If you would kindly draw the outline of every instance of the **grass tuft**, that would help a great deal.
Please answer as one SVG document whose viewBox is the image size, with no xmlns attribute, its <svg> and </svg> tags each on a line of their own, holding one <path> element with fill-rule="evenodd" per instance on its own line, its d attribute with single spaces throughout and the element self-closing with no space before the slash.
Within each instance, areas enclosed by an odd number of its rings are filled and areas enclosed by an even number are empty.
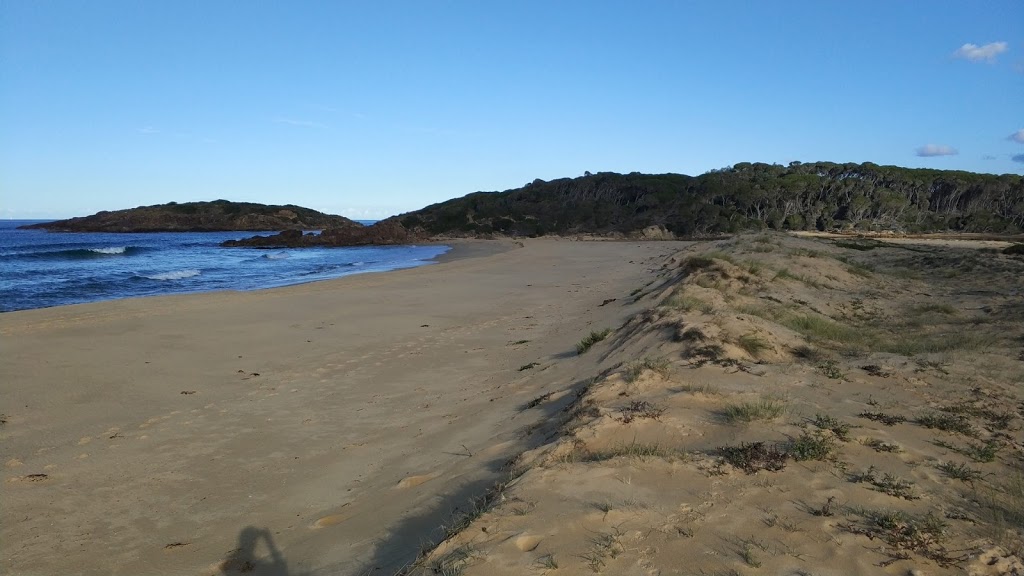
<svg viewBox="0 0 1024 576">
<path fill-rule="evenodd" d="M 849 439 L 850 425 L 840 421 L 833 417 L 828 415 L 816 414 L 815 418 L 811 420 L 811 424 L 821 430 L 829 430 L 839 440 L 846 443 Z"/>
<path fill-rule="evenodd" d="M 942 413 L 927 413 L 917 417 L 915 421 L 920 425 L 930 429 L 936 429 L 948 432 L 954 432 L 969 436 L 974 436 L 977 434 L 970 422 L 969 419 L 960 414 Z"/>
<path fill-rule="evenodd" d="M 667 378 L 671 370 L 671 364 L 668 359 L 661 357 L 644 357 L 643 359 L 631 362 L 627 364 L 623 373 L 623 378 L 629 383 L 635 382 L 644 372 L 649 370 L 658 374 L 663 378 Z"/>
<path fill-rule="evenodd" d="M 714 309 L 710 303 L 690 295 L 686 295 L 682 289 L 677 289 L 661 303 L 662 305 L 671 308 L 686 312 L 690 312 L 696 310 L 706 314 L 711 313 Z"/>
<path fill-rule="evenodd" d="M 935 467 L 944 473 L 949 477 L 970 483 L 980 479 L 983 474 L 979 471 L 971 468 L 965 463 L 955 464 L 951 462 L 944 462 Z"/>
<path fill-rule="evenodd" d="M 649 401 L 633 401 L 620 409 L 622 423 L 629 423 L 636 419 L 646 418 L 651 419 L 658 420 L 665 411 L 665 409 L 650 403 Z"/>
<path fill-rule="evenodd" d="M 816 431 L 813 433 L 803 432 L 799 437 L 792 441 L 788 448 L 788 452 L 796 461 L 819 460 L 826 460 L 830 458 L 836 448 L 834 440 L 830 437 L 825 435 L 820 431 Z"/>
<path fill-rule="evenodd" d="M 753 443 L 742 443 L 738 446 L 726 446 L 719 449 L 725 461 L 733 466 L 751 474 L 760 470 L 777 471 L 783 470 L 790 456 L 786 451 L 781 449 L 776 445 L 769 445 L 763 442 L 755 442 Z"/>
<path fill-rule="evenodd" d="M 754 402 L 745 402 L 726 406 L 722 414 L 725 420 L 730 423 L 747 423 L 759 420 L 770 420 L 775 419 L 781 416 L 786 412 L 787 408 L 786 404 L 780 400 L 768 398 L 764 398 Z"/>
<path fill-rule="evenodd" d="M 754 357 L 758 356 L 762 351 L 770 348 L 769 343 L 758 335 L 751 333 L 739 337 L 737 341 L 738 346 L 750 355 Z"/>
<path fill-rule="evenodd" d="M 598 331 L 593 331 L 579 342 L 576 346 L 577 354 L 582 354 L 589 350 L 592 346 L 608 337 L 613 331 L 609 328 Z"/>
<path fill-rule="evenodd" d="M 880 412 L 865 411 L 858 414 L 859 417 L 881 423 L 887 426 L 892 426 L 906 421 L 905 417 L 901 415 L 892 415 Z"/>
</svg>

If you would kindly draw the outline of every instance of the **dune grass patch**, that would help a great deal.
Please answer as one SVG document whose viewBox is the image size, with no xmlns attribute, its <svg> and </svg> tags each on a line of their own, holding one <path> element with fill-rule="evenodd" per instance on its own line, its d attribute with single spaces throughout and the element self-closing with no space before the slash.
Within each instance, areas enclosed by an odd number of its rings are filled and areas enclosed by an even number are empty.
<svg viewBox="0 0 1024 576">
<path fill-rule="evenodd" d="M 610 335 L 612 330 L 609 328 L 597 331 L 592 331 L 585 337 L 581 341 L 576 344 L 576 350 L 577 354 L 581 355 L 590 349 L 595 344 L 604 340 Z"/>
<path fill-rule="evenodd" d="M 750 355 L 754 357 L 758 356 L 761 352 L 770 348 L 770 343 L 759 335 L 752 333 L 741 335 L 737 340 L 737 344 L 739 347 Z"/>
<path fill-rule="evenodd" d="M 719 449 L 720 454 L 727 463 L 750 474 L 756 473 L 760 470 L 775 471 L 780 471 L 784 469 L 791 455 L 777 445 L 763 442 L 754 442 L 752 443 L 742 443 L 738 446 L 726 446 Z"/>
<path fill-rule="evenodd" d="M 756 401 L 730 404 L 723 409 L 722 416 L 728 423 L 748 423 L 761 420 L 771 420 L 781 417 L 787 410 L 787 404 L 782 400 L 770 398 L 763 398 Z"/>
<path fill-rule="evenodd" d="M 623 377 L 626 382 L 631 383 L 636 381 L 644 372 L 649 371 L 656 373 L 663 378 L 667 378 L 671 371 L 671 364 L 668 359 L 661 357 L 645 357 L 639 360 L 628 363 L 623 371 Z"/>
</svg>

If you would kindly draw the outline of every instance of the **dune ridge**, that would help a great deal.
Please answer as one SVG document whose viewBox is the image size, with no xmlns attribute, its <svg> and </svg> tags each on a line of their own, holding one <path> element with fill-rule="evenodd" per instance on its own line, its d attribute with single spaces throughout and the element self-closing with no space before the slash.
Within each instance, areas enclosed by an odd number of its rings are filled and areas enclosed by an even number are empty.
<svg viewBox="0 0 1024 576">
<path fill-rule="evenodd" d="M 1016 574 L 1024 572 L 1024 486 L 1021 433 L 1024 390 L 1024 260 L 972 245 L 799 238 L 778 234 L 759 234 L 694 245 L 669 257 L 655 277 L 631 295 L 646 306 L 585 351 L 609 365 L 585 384 L 539 397 L 524 410 L 541 410 L 567 393 L 573 400 L 548 412 L 559 422 L 544 445 L 522 454 L 486 499 L 466 507 L 443 544 L 406 569 L 409 574 L 974 574 Z"/>
</svg>

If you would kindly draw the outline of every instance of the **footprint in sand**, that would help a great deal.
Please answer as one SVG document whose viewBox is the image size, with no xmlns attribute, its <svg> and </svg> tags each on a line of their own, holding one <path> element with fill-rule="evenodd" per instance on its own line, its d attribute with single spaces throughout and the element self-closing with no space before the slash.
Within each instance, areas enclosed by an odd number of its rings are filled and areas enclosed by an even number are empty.
<svg viewBox="0 0 1024 576">
<path fill-rule="evenodd" d="M 520 551 L 527 552 L 535 550 L 542 541 L 542 537 L 526 534 L 524 534 L 515 539 L 515 545 Z"/>
<path fill-rule="evenodd" d="M 312 524 L 311 528 L 318 529 L 329 527 L 339 524 L 349 519 L 355 514 L 350 510 L 348 511 L 325 516 L 318 519 Z M 347 502 L 343 507 L 350 505 Z"/>
<path fill-rule="evenodd" d="M 401 480 L 395 487 L 399 489 L 406 489 L 414 487 L 424 483 L 437 477 L 437 474 L 428 474 L 426 475 L 419 475 L 409 476 Z"/>
</svg>

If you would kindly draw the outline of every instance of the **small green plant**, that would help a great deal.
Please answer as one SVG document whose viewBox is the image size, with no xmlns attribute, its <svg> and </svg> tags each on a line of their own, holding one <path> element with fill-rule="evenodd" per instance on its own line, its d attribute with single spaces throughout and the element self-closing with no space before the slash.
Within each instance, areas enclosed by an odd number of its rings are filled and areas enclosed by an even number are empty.
<svg viewBox="0 0 1024 576">
<path fill-rule="evenodd" d="M 997 411 L 984 406 L 979 406 L 973 403 L 962 403 L 958 404 L 948 405 L 938 409 L 944 412 L 967 415 L 974 417 L 981 418 L 987 421 L 987 427 L 992 430 L 1000 431 L 1005 430 L 1009 427 L 1015 417 L 1011 411 Z"/>
<path fill-rule="evenodd" d="M 959 480 L 968 483 L 972 483 L 976 480 L 980 479 L 983 474 L 979 471 L 971 468 L 965 463 L 955 464 L 951 462 L 944 462 L 935 467 L 951 478 Z"/>
<path fill-rule="evenodd" d="M 710 303 L 699 298 L 685 294 L 681 289 L 677 289 L 668 297 L 663 301 L 662 305 L 671 308 L 686 312 L 690 312 L 696 310 L 706 314 L 711 313 L 714 309 Z"/>
<path fill-rule="evenodd" d="M 899 444 L 887 442 L 874 438 L 870 438 L 862 442 L 862 443 L 878 452 L 893 453 L 899 453 L 903 451 L 902 447 Z"/>
<path fill-rule="evenodd" d="M 845 378 L 845 374 L 834 361 L 829 360 L 820 365 L 819 368 L 825 376 L 831 379 L 841 379 Z"/>
<path fill-rule="evenodd" d="M 674 388 L 673 391 L 678 392 L 684 392 L 693 394 L 714 395 L 718 395 L 719 391 L 709 384 L 683 384 Z"/>
<path fill-rule="evenodd" d="M 546 402 L 553 394 L 553 392 L 547 392 L 539 396 L 528 402 L 525 406 L 526 409 L 534 408 Z"/>
<path fill-rule="evenodd" d="M 991 439 L 983 443 L 969 443 L 968 448 L 968 455 L 977 462 L 991 462 L 995 460 L 998 453 L 1002 446 L 998 440 Z"/>
<path fill-rule="evenodd" d="M 849 480 L 854 483 L 872 483 L 876 481 L 877 477 L 877 469 L 873 466 L 871 466 L 863 472 L 858 473 L 854 473 L 849 476 Z"/>
<path fill-rule="evenodd" d="M 772 279 L 773 281 L 778 280 L 795 280 L 799 278 L 792 273 L 786 268 L 782 268 L 784 269 L 780 269 Z"/>
<path fill-rule="evenodd" d="M 714 266 L 714 259 L 712 258 L 701 256 L 689 256 L 683 263 L 683 267 L 689 270 L 697 270 L 707 268 Z"/>
<path fill-rule="evenodd" d="M 525 344 L 530 342 L 530 340 L 528 340 L 522 339 L 524 340 L 519 340 L 511 343 L 509 344 L 513 346 Z"/>
<path fill-rule="evenodd" d="M 833 509 L 833 505 L 836 499 L 836 496 L 829 496 L 824 504 L 819 508 L 812 509 L 811 512 L 813 515 L 823 517 L 830 517 L 834 515 Z"/>
<path fill-rule="evenodd" d="M 595 344 L 606 339 L 613 331 L 609 328 L 598 331 L 593 331 L 579 342 L 576 346 L 577 354 L 581 355 L 590 349 Z"/>
<path fill-rule="evenodd" d="M 792 349 L 792 354 L 796 357 L 804 360 L 813 361 L 811 362 L 820 360 L 823 356 L 822 352 L 811 346 L 804 344 Z"/>
<path fill-rule="evenodd" d="M 828 415 L 816 414 L 815 418 L 811 420 L 811 424 L 821 430 L 829 430 L 839 440 L 843 442 L 849 441 L 849 437 L 850 425 L 840 421 L 833 417 Z"/>
<path fill-rule="evenodd" d="M 863 522 L 860 526 L 852 524 L 839 525 L 848 532 L 866 536 L 872 539 L 880 539 L 899 551 L 911 551 L 931 560 L 943 567 L 953 567 L 967 559 L 969 555 L 952 556 L 942 544 L 948 526 L 942 519 L 930 512 L 922 516 L 913 516 L 900 511 L 881 510 L 883 511 L 862 511 Z M 907 558 L 906 554 L 892 553 L 893 561 Z"/>
<path fill-rule="evenodd" d="M 430 570 L 435 574 L 442 576 L 462 576 L 466 567 L 473 559 L 477 552 L 468 545 L 464 545 L 457 548 L 431 563 Z"/>
<path fill-rule="evenodd" d="M 976 443 L 970 442 L 964 447 L 959 447 L 951 443 L 936 439 L 935 444 L 969 457 L 976 462 L 986 463 L 994 461 L 1002 447 L 1001 443 L 995 439 L 990 439 L 982 443 Z"/>
<path fill-rule="evenodd" d="M 820 430 L 813 433 L 804 432 L 797 438 L 791 442 L 788 451 L 793 458 L 798 461 L 815 460 L 825 460 L 829 458 L 835 449 L 834 441 L 829 437 L 822 434 Z"/>
<path fill-rule="evenodd" d="M 585 451 L 579 459 L 586 462 L 598 462 L 620 457 L 641 458 L 653 457 L 668 458 L 680 456 L 684 454 L 681 450 L 666 447 L 656 443 L 642 443 L 634 441 L 627 444 L 621 444 L 601 450 Z"/>
<path fill-rule="evenodd" d="M 780 400 L 769 398 L 764 398 L 754 402 L 745 402 L 726 406 L 722 414 L 725 420 L 730 423 L 747 423 L 759 420 L 772 420 L 781 416 L 785 413 L 787 408 L 785 403 Z"/>
<path fill-rule="evenodd" d="M 774 445 L 770 445 L 763 442 L 756 442 L 752 443 L 742 443 L 738 446 L 726 446 L 719 449 L 725 461 L 733 466 L 751 474 L 760 470 L 777 471 L 783 470 L 790 456 L 787 452 Z"/>
<path fill-rule="evenodd" d="M 968 418 L 958 414 L 942 413 L 926 413 L 917 417 L 915 421 L 920 425 L 930 429 L 936 429 L 948 432 L 954 432 L 969 436 L 975 436 L 976 432 L 970 422 Z"/>
<path fill-rule="evenodd" d="M 892 426 L 906 421 L 905 417 L 901 415 L 891 415 L 880 412 L 865 411 L 858 414 L 859 417 L 881 423 L 887 426 Z"/>
<path fill-rule="evenodd" d="M 519 372 L 531 369 L 537 366 L 539 366 L 539 363 L 535 362 L 531 362 L 522 366 L 517 369 Z"/>
<path fill-rule="evenodd" d="M 740 556 L 746 564 L 754 568 L 758 568 L 762 566 L 762 564 L 756 557 L 753 551 L 753 547 L 748 543 L 744 543 L 739 550 L 739 554 Z"/>
<path fill-rule="evenodd" d="M 545 570 L 557 570 L 559 566 L 555 558 L 554 554 L 549 553 L 542 556 L 537 559 L 536 563 L 539 568 Z"/>
<path fill-rule="evenodd" d="M 640 400 L 642 401 L 633 401 L 620 409 L 622 423 L 629 423 L 636 419 L 640 419 L 644 418 L 658 420 L 665 410 L 658 406 L 654 405 L 649 402 Z"/>
<path fill-rule="evenodd" d="M 886 473 L 881 479 L 873 479 L 870 483 L 879 491 L 891 496 L 909 500 L 916 500 L 920 498 L 912 492 L 913 483 L 909 481 L 901 479 L 894 475 Z"/>
<path fill-rule="evenodd" d="M 843 343 L 860 344 L 866 339 L 863 332 L 821 316 L 813 315 L 790 315 L 779 318 L 780 323 L 814 341 L 831 341 Z"/>
<path fill-rule="evenodd" d="M 671 368 L 671 364 L 668 359 L 661 357 L 656 358 L 648 357 L 627 364 L 623 373 L 623 377 L 629 384 L 635 381 L 646 371 L 653 371 L 665 379 L 669 376 Z"/>
<path fill-rule="evenodd" d="M 768 349 L 770 346 L 768 342 L 756 334 L 746 334 L 739 337 L 737 341 L 738 346 L 750 355 L 755 357 L 759 355 L 761 351 Z"/>
</svg>

